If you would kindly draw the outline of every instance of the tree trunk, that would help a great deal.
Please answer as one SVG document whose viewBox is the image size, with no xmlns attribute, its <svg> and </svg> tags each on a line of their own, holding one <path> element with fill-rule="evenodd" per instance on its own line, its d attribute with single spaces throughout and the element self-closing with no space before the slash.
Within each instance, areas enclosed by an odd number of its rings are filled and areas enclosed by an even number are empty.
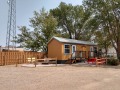
<svg viewBox="0 0 120 90">
<path fill-rule="evenodd" d="M 120 61 L 120 41 L 118 41 L 117 44 L 117 57 Z"/>
<path fill-rule="evenodd" d="M 108 49 L 109 48 L 105 48 L 105 53 L 107 57 Z"/>
</svg>

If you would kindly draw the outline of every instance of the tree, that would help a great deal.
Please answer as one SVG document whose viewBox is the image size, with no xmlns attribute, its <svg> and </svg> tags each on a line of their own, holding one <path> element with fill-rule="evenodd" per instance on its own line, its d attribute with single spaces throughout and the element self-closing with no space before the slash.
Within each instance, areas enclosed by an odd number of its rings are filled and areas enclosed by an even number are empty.
<svg viewBox="0 0 120 90">
<path fill-rule="evenodd" d="M 18 27 L 21 33 L 22 34 L 18 34 L 17 39 L 17 43 L 20 43 L 22 47 L 23 46 L 27 48 L 33 50 L 31 51 L 36 51 L 35 46 L 37 44 L 32 44 L 36 42 L 34 39 L 34 36 L 32 34 L 34 33 L 30 32 L 30 30 L 25 26 L 20 26 L 22 27 Z"/>
<path fill-rule="evenodd" d="M 72 38 L 84 40 L 89 40 L 91 36 L 92 35 L 84 32 L 87 32 L 90 30 L 84 28 L 87 26 L 83 24 L 89 19 L 89 16 L 90 14 L 86 12 L 82 5 L 80 5 L 72 6 L 71 4 L 67 4 L 63 2 L 61 2 L 59 6 L 57 8 L 53 9 L 50 10 L 50 12 L 56 19 L 57 17 L 58 25 L 58 26 L 60 30 L 63 37 L 66 37 L 72 39 Z"/>
<path fill-rule="evenodd" d="M 30 18 L 30 24 L 31 22 L 30 26 L 35 30 L 31 31 L 27 28 L 25 26 L 19 27 L 19 29 L 21 32 L 21 34 L 18 34 L 17 41 L 17 42 L 22 43 L 22 45 L 26 47 L 27 48 L 31 49 L 32 51 L 36 51 L 40 50 L 48 52 L 47 51 L 47 43 L 57 32 L 56 27 L 57 29 L 57 20 L 50 14 L 46 12 L 45 11 L 44 7 L 40 12 L 36 12 L 35 10 L 34 15 L 34 17 Z"/>
<path fill-rule="evenodd" d="M 99 48 L 106 50 L 105 51 L 106 56 L 108 52 L 108 48 L 111 47 L 111 42 L 109 36 L 108 38 L 108 34 L 107 36 L 105 32 L 97 31 L 96 30 L 95 36 L 96 36 L 95 40 L 97 41 Z"/>
<path fill-rule="evenodd" d="M 99 21 L 99 24 L 98 29 L 100 29 L 104 31 L 104 30 L 108 30 L 107 31 L 108 38 L 110 38 L 110 40 L 117 53 L 117 56 L 120 60 L 120 0 L 84 0 L 84 3 L 83 1 L 84 6 L 90 10 L 95 16 L 99 16 L 100 17 L 95 20 Z"/>
</svg>

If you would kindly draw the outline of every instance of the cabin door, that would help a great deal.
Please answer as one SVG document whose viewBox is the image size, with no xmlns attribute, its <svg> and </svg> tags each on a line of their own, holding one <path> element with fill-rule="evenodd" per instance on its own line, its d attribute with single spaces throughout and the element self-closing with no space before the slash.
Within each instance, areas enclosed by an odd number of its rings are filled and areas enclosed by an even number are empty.
<svg viewBox="0 0 120 90">
<path fill-rule="evenodd" d="M 93 57 L 94 55 L 94 47 L 92 46 L 90 46 L 90 57 Z"/>
<path fill-rule="evenodd" d="M 72 45 L 72 52 L 73 54 L 76 50 L 76 45 Z"/>
</svg>

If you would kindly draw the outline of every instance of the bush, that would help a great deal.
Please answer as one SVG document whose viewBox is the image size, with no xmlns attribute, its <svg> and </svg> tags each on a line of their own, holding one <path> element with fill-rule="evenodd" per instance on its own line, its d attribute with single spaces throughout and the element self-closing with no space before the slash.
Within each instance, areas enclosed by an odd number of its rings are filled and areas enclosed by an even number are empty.
<svg viewBox="0 0 120 90">
<path fill-rule="evenodd" d="M 120 54 L 118 57 L 120 63 Z"/>
<path fill-rule="evenodd" d="M 117 59 L 109 59 L 107 63 L 109 64 L 107 65 L 111 65 L 115 66 L 119 65 L 119 60 Z"/>
</svg>

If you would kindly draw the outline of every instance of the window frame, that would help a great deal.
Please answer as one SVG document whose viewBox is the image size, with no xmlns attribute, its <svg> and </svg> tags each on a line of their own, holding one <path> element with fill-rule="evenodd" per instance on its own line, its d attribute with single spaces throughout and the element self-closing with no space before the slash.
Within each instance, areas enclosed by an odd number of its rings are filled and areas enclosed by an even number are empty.
<svg viewBox="0 0 120 90">
<path fill-rule="evenodd" d="M 64 54 L 70 54 L 70 44 L 64 44 L 64 49 Z M 67 49 L 69 49 L 69 53 L 66 53 L 65 49 L 66 50 Z M 69 45 L 69 48 L 65 48 L 66 45 Z"/>
</svg>

